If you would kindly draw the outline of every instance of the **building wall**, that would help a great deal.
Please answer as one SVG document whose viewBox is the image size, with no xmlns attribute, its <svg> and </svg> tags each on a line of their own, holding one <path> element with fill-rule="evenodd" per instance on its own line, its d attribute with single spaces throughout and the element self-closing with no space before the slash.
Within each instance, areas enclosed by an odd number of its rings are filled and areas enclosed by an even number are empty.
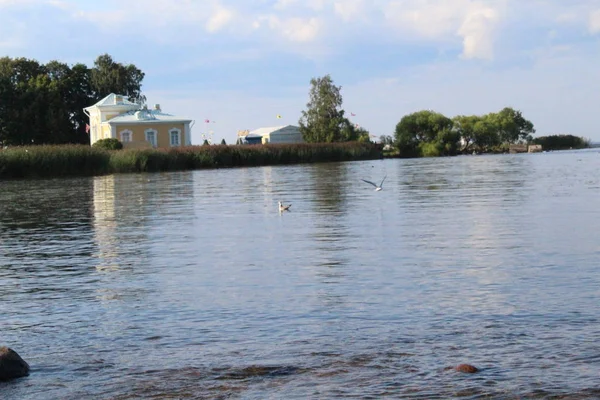
<svg viewBox="0 0 600 400">
<path fill-rule="evenodd" d="M 103 124 L 101 124 L 101 134 L 99 138 L 100 139 L 112 138 L 111 137 L 111 126 L 105 123 Z"/>
<path fill-rule="evenodd" d="M 175 128 L 180 130 L 180 146 L 191 145 L 191 130 L 190 123 L 162 123 L 151 122 L 139 124 L 126 124 L 110 125 L 109 121 L 115 117 L 125 112 L 136 109 L 137 105 L 118 106 L 105 108 L 94 107 L 89 109 L 90 123 L 90 144 L 92 145 L 99 140 L 109 138 L 114 138 L 121 140 L 121 132 L 129 129 L 132 133 L 132 142 L 137 143 L 125 145 L 123 147 L 147 147 L 147 145 L 145 133 L 147 129 L 154 129 L 157 133 L 157 147 L 167 148 L 171 147 L 169 130 Z"/>
<path fill-rule="evenodd" d="M 274 144 L 279 143 L 304 143 L 302 135 L 299 129 L 294 127 L 290 127 L 273 132 L 268 135 L 269 144 L 270 143 Z"/>
<path fill-rule="evenodd" d="M 157 131 L 157 147 L 164 148 L 171 148 L 169 132 L 174 128 L 180 130 L 180 146 L 185 146 L 188 142 L 186 136 L 185 123 L 148 123 L 146 124 L 120 124 L 116 126 L 116 138 L 121 141 L 122 136 L 121 133 L 125 131 L 130 131 L 132 134 L 132 143 L 145 143 L 142 145 L 123 143 L 125 147 L 146 147 L 146 131 L 150 129 Z"/>
</svg>

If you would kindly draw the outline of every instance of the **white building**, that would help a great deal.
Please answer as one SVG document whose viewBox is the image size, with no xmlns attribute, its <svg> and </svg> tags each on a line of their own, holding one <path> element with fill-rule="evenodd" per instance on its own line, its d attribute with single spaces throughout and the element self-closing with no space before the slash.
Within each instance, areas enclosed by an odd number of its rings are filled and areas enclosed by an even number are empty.
<svg viewBox="0 0 600 400">
<path fill-rule="evenodd" d="M 295 143 L 304 143 L 304 141 L 301 133 L 299 127 L 291 125 L 285 125 L 287 126 L 268 127 L 260 128 L 249 132 L 245 137 L 246 142 L 251 143 L 259 143 L 265 144 L 269 143 L 276 144 L 284 143 L 288 144 Z"/>
<path fill-rule="evenodd" d="M 126 96 L 112 93 L 92 106 L 84 108 L 84 112 L 89 116 L 90 145 L 101 139 L 114 138 L 120 140 L 125 148 L 156 147 L 166 148 L 191 145 L 191 128 L 193 120 L 176 116 L 162 112 L 159 103 L 152 110 L 128 100 Z"/>
</svg>

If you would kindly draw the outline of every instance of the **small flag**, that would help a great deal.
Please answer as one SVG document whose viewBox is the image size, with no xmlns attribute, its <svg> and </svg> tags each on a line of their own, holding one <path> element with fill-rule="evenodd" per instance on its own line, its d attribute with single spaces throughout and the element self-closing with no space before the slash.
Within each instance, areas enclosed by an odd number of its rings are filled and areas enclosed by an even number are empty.
<svg viewBox="0 0 600 400">
<path fill-rule="evenodd" d="M 277 115 L 277 119 L 281 119 L 283 117 L 281 115 Z"/>
<path fill-rule="evenodd" d="M 86 124 L 85 129 L 86 133 L 89 133 L 90 129 L 90 125 L 88 124 Z"/>
<path fill-rule="evenodd" d="M 351 116 L 356 116 L 356 114 L 355 113 L 351 113 Z"/>
</svg>

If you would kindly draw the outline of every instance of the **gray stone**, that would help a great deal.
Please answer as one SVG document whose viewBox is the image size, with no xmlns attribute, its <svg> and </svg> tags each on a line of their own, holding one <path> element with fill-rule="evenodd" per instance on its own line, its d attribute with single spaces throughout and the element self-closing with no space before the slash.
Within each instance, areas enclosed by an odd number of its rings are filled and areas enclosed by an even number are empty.
<svg viewBox="0 0 600 400">
<path fill-rule="evenodd" d="M 7 381 L 29 375 L 30 367 L 16 352 L 9 348 L 2 346 L 0 349 L 0 381 Z"/>
</svg>

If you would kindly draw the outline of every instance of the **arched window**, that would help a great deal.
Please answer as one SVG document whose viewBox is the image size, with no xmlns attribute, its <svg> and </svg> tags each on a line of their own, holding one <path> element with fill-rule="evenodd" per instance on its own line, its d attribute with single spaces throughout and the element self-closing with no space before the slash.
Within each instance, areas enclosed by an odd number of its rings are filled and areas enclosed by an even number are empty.
<svg viewBox="0 0 600 400">
<path fill-rule="evenodd" d="M 181 130 L 177 128 L 173 128 L 169 130 L 170 144 L 171 147 L 176 147 L 181 146 Z"/>
<path fill-rule="evenodd" d="M 120 139 L 122 143 L 125 143 L 132 142 L 132 131 L 130 130 L 124 130 L 120 132 Z"/>
<path fill-rule="evenodd" d="M 152 147 L 157 147 L 157 131 L 153 129 L 146 129 L 145 131 L 145 135 L 146 141 L 150 143 Z"/>
</svg>

